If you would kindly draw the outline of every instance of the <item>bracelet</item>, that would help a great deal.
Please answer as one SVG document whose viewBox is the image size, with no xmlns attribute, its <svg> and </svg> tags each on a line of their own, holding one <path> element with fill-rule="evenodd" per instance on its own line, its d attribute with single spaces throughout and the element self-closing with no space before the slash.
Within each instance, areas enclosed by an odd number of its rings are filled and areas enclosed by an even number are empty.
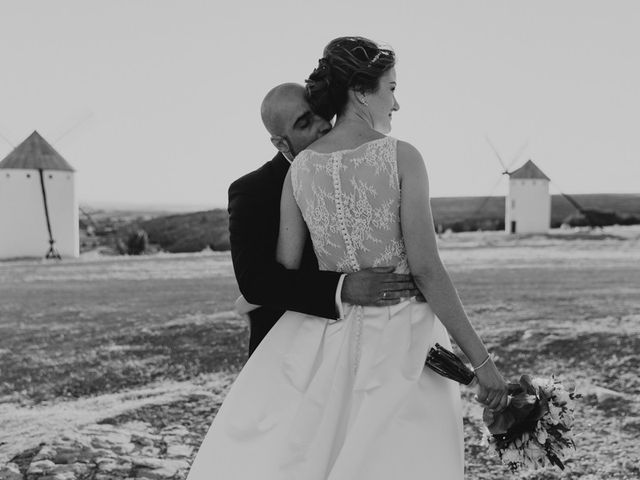
<svg viewBox="0 0 640 480">
<path fill-rule="evenodd" d="M 486 358 L 477 366 L 476 367 L 472 367 L 474 371 L 474 372 L 478 370 L 487 364 L 491 359 L 491 355 L 492 354 L 488 353 Z"/>
</svg>

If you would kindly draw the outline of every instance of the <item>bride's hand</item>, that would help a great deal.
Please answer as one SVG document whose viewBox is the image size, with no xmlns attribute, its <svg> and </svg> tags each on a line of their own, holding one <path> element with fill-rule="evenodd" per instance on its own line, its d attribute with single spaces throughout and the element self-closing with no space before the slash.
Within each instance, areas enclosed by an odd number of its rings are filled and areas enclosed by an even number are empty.
<svg viewBox="0 0 640 480">
<path fill-rule="evenodd" d="M 476 377 L 478 381 L 477 400 L 491 410 L 503 411 L 507 406 L 508 402 L 508 391 L 507 384 L 500 373 L 491 358 L 485 365 L 475 370 Z"/>
</svg>

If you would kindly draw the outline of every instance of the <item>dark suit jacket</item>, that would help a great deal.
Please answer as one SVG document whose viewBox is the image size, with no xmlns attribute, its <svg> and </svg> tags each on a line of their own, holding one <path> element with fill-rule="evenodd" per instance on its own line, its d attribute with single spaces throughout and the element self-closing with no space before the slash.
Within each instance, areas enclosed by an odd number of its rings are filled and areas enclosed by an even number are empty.
<svg viewBox="0 0 640 480">
<path fill-rule="evenodd" d="M 290 164 L 282 154 L 278 153 L 275 157 L 260 168 L 236 180 L 229 188 L 229 225 L 232 259 L 236 278 L 241 292 L 248 302 L 263 306 L 250 313 L 250 334 L 249 355 L 287 309 L 331 319 L 339 318 L 335 303 L 335 295 L 340 276 L 337 272 L 319 271 L 310 240 L 306 242 L 301 268 L 297 270 L 287 270 L 275 260 L 280 217 L 280 202 L 282 186 Z"/>
</svg>

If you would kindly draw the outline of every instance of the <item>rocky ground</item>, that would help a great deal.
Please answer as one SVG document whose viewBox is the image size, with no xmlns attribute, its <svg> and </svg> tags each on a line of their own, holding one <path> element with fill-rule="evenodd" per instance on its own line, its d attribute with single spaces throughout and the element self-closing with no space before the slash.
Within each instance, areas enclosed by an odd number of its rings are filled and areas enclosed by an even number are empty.
<svg viewBox="0 0 640 480">
<path fill-rule="evenodd" d="M 12 420 L 4 418 L 3 425 L 14 432 L 25 432 L 16 441 L 25 441 L 35 446 L 22 449 L 7 462 L 0 469 L 0 479 L 84 480 L 89 479 L 99 480 L 137 478 L 154 479 L 185 479 L 190 463 L 235 375 L 205 375 L 193 382 L 164 383 L 115 395 L 106 395 L 90 403 L 83 400 L 65 402 L 67 414 L 60 413 L 62 405 L 58 404 L 54 408 L 44 405 L 19 408 L 11 412 Z M 45 423 L 41 419 L 50 412 L 54 418 Z M 4 433 L 0 438 L 9 439 Z"/>
<path fill-rule="evenodd" d="M 0 468 L 0 478 L 8 480 L 119 480 L 136 478 L 154 480 L 186 478 L 189 466 L 223 398 L 223 391 L 215 395 L 193 395 L 171 403 L 145 406 L 118 416 L 103 419 L 96 423 L 61 431 L 51 440 L 20 452 Z M 482 427 L 480 409 L 470 398 L 472 392 L 464 391 L 467 470 L 467 478 L 482 479 L 515 477 L 540 480 L 565 479 L 640 479 L 640 452 L 638 448 L 625 448 L 635 443 L 640 433 L 640 420 L 638 404 L 627 395 L 601 387 L 584 385 L 581 390 L 586 397 L 578 409 L 577 436 L 576 441 L 579 447 L 574 457 L 567 462 L 567 469 L 563 474 L 559 470 L 547 469 L 520 475 L 511 475 L 492 457 L 487 457 L 486 449 L 480 442 Z M 602 441 L 603 436 L 607 438 L 606 445 Z"/>
<path fill-rule="evenodd" d="M 236 291 L 227 255 L 203 254 L 131 259 L 88 258 L 63 264 L 20 262 L 0 264 L 0 438 L 0 480 L 182 479 L 245 355 L 247 326 L 230 312 Z M 574 384 L 584 397 L 577 404 L 575 429 L 577 449 L 564 472 L 552 468 L 512 476 L 481 444 L 481 412 L 470 391 L 463 389 L 468 479 L 522 478 L 540 480 L 571 479 L 639 479 L 640 471 L 640 380 L 637 374 L 640 363 L 640 231 L 625 229 L 591 234 L 566 232 L 549 237 L 506 237 L 495 234 L 458 236 L 442 239 L 442 254 L 472 319 L 507 377 L 513 379 L 526 372 L 541 375 L 557 374 L 564 382 Z"/>
<path fill-rule="evenodd" d="M 58 480 L 89 479 L 104 480 L 116 478 L 140 478 L 154 480 L 181 477 L 186 475 L 194 448 L 191 443 L 197 444 L 197 440 L 192 440 L 193 434 L 182 425 L 174 424 L 162 429 L 154 429 L 148 423 L 135 421 L 116 426 L 108 424 L 98 424 L 85 427 L 74 432 L 61 434 L 57 439 L 16 456 L 0 471 L 3 478 L 11 479 L 34 478 Z"/>
</svg>

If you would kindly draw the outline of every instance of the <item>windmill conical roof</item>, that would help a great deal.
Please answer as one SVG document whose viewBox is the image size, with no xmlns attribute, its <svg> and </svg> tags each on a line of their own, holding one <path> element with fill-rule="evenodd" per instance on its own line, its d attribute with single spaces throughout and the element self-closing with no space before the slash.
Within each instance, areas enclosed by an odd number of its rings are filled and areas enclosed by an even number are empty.
<svg viewBox="0 0 640 480">
<path fill-rule="evenodd" d="M 30 136 L 19 145 L 0 162 L 0 169 L 36 169 L 51 170 L 74 171 L 70 164 L 35 130 Z"/>
<path fill-rule="evenodd" d="M 550 179 L 529 159 L 523 166 L 509 174 L 510 179 L 544 179 L 550 181 Z"/>
</svg>

